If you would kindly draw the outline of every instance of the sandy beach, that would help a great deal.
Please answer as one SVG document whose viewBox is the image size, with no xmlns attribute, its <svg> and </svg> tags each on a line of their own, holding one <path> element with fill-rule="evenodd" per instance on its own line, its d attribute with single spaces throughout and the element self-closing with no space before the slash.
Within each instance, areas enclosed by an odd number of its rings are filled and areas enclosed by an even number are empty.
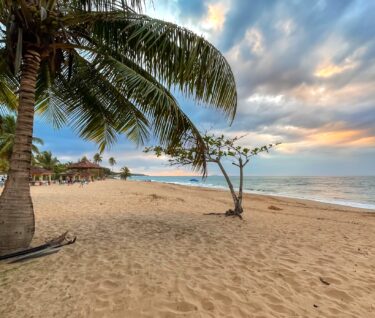
<svg viewBox="0 0 375 318">
<path fill-rule="evenodd" d="M 340 317 L 364 318 L 375 317 L 375 214 L 356 209 L 307 201 L 265 196 L 246 195 L 244 220 L 203 215 L 207 213 L 223 212 L 232 206 L 229 192 L 146 182 L 102 181 L 81 188 L 77 185 L 32 187 L 37 227 L 34 246 L 67 230 L 78 238 L 76 244 L 66 247 L 56 254 L 18 264 L 0 264 L 0 318 L 39 317 L 257 317 Z M 281 210 L 268 209 L 271 205 Z"/>
</svg>

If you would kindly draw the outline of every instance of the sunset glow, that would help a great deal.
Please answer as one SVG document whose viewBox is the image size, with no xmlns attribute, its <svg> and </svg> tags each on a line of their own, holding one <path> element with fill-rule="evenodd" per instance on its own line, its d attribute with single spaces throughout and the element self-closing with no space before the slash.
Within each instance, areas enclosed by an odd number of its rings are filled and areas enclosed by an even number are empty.
<svg viewBox="0 0 375 318">
<path fill-rule="evenodd" d="M 196 102 L 182 97 L 178 90 L 174 93 L 183 110 L 192 120 L 198 129 L 233 136 L 244 136 L 243 143 L 252 146 L 260 146 L 265 143 L 282 142 L 267 158 L 268 166 L 257 166 L 256 174 L 300 174 L 305 172 L 303 162 L 309 160 L 314 161 L 318 155 L 322 164 L 326 165 L 331 174 L 375 174 L 375 165 L 369 163 L 369 158 L 375 155 L 375 62 L 375 43 L 373 39 L 375 1 L 319 1 L 315 4 L 304 1 L 256 1 L 234 0 L 174 1 L 162 0 L 146 9 L 146 14 L 181 25 L 203 36 L 221 51 L 231 65 L 238 88 L 238 106 L 236 116 L 232 124 L 212 108 L 201 109 L 196 107 Z M 142 153 L 142 146 L 138 148 L 122 137 L 116 145 L 105 155 L 116 157 L 121 165 L 129 165 L 134 171 L 151 175 L 191 175 L 192 171 L 168 166 L 167 158 L 156 158 Z M 35 129 L 35 134 L 45 138 L 46 147 L 58 155 L 74 160 L 84 154 L 91 156 L 96 152 L 96 145 L 83 142 L 69 130 L 55 132 L 39 120 Z M 320 166 L 308 168 L 307 174 L 321 173 Z M 344 164 L 347 157 L 353 157 L 353 165 Z M 158 141 L 152 138 L 145 145 L 155 145 Z M 211 165 L 208 173 L 219 173 Z M 286 164 L 281 168 L 277 165 L 281 161 Z M 236 173 L 229 165 L 229 171 Z M 339 157 L 338 152 L 346 154 Z"/>
</svg>

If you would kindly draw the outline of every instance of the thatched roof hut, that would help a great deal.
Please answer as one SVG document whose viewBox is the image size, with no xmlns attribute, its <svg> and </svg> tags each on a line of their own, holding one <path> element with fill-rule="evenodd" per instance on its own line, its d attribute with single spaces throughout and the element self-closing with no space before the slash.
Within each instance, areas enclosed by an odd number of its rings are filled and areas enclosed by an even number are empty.
<svg viewBox="0 0 375 318">
<path fill-rule="evenodd" d="M 50 170 L 48 170 L 41 167 L 31 167 L 30 174 L 31 175 L 51 175 L 54 173 Z"/>
<path fill-rule="evenodd" d="M 94 181 L 94 178 L 98 178 L 100 175 L 100 170 L 103 169 L 101 166 L 86 159 L 87 160 L 82 160 L 76 163 L 73 163 L 67 166 L 69 170 L 62 175 L 64 175 L 71 178 L 75 180 L 79 180 L 84 179 Z"/>
<path fill-rule="evenodd" d="M 46 181 L 51 182 L 51 178 L 54 173 L 53 171 L 45 169 L 41 167 L 31 167 L 30 172 L 30 176 L 32 180 L 32 182 L 39 181 Z M 45 180 L 46 179 L 48 180 Z"/>
</svg>

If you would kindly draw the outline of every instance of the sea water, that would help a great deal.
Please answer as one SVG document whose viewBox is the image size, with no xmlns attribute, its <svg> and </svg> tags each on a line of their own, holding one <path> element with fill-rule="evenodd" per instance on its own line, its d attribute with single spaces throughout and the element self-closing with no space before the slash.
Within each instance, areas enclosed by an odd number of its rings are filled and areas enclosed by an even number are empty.
<svg viewBox="0 0 375 318">
<path fill-rule="evenodd" d="M 375 209 L 375 176 L 359 177 L 299 177 L 295 176 L 291 177 L 264 177 L 248 176 L 244 178 L 244 192 L 288 197 L 313 200 L 328 203 L 332 203 L 360 208 Z M 158 182 L 195 186 L 214 188 L 227 189 L 228 187 L 224 177 L 220 176 L 210 176 L 205 179 L 199 177 L 179 176 L 162 176 L 158 177 L 154 176 L 144 176 L 140 177 L 132 177 L 133 180 L 148 180 Z M 234 186 L 238 189 L 239 183 L 239 177 L 231 177 Z"/>
</svg>

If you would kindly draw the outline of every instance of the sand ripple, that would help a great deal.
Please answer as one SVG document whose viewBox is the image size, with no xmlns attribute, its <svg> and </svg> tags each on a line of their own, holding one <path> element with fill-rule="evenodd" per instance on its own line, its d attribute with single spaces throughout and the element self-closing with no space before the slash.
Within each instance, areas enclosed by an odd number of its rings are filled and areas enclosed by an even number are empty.
<svg viewBox="0 0 375 318">
<path fill-rule="evenodd" d="M 0 318 L 37 317 L 225 317 L 354 317 L 375 317 L 375 218 L 365 214 L 337 211 L 336 207 L 309 202 L 253 196 L 246 198 L 246 221 L 203 215 L 201 213 L 225 211 L 231 199 L 226 193 L 168 185 L 109 181 L 92 184 L 85 188 L 59 186 L 33 188 L 33 197 L 37 213 L 37 232 L 35 244 L 67 229 L 78 236 L 77 243 L 51 256 L 15 265 L 0 265 Z M 270 204 L 281 207 L 282 211 L 272 211 L 267 208 Z M 321 278 L 330 285 L 322 283 Z"/>
</svg>

